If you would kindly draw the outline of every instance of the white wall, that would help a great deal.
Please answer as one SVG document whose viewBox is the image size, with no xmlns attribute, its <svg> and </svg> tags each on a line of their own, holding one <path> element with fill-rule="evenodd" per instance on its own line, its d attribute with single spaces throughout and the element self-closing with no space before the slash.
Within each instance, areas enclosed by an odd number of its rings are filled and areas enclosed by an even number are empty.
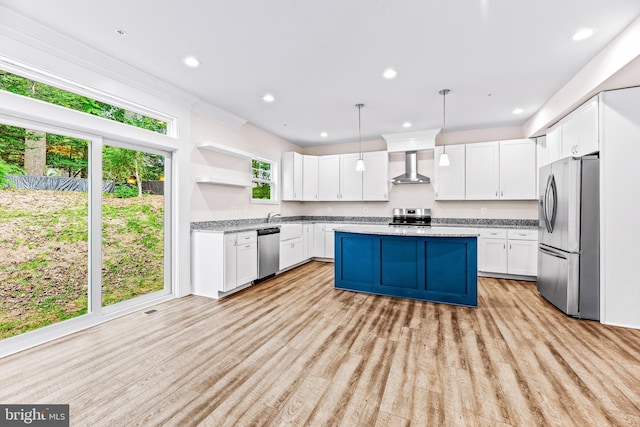
<svg viewBox="0 0 640 427">
<path fill-rule="evenodd" d="M 601 323 L 630 327 L 640 328 L 640 281 L 638 274 L 637 264 L 640 259 L 640 229 L 637 225 L 638 212 L 640 211 L 640 192 L 638 188 L 639 175 L 637 169 L 637 160 L 640 156 L 640 88 L 607 92 L 603 94 L 604 104 L 601 108 L 601 159 L 600 163 L 601 209 Z"/>
<path fill-rule="evenodd" d="M 302 202 L 301 211 L 304 215 L 363 216 L 391 216 L 392 207 L 418 207 L 431 208 L 433 218 L 474 218 L 497 219 L 537 219 L 537 201 L 435 201 L 433 184 L 416 184 L 414 185 L 390 185 L 390 200 L 386 202 Z M 509 139 L 522 138 L 522 127 L 510 127 L 485 129 L 446 133 L 447 145 Z M 305 147 L 304 154 L 316 155 L 349 153 L 358 151 L 358 142 L 330 145 Z M 418 153 L 418 172 L 433 179 L 434 164 L 433 151 L 423 151 Z M 395 153 L 390 155 L 390 179 L 405 172 L 405 154 Z M 371 151 L 386 150 L 386 142 L 382 139 L 363 141 L 363 151 Z M 441 134 L 435 143 L 440 146 Z M 363 212 L 366 206 L 367 212 Z"/>
<path fill-rule="evenodd" d="M 210 184 L 197 184 L 195 178 L 201 176 L 219 175 L 234 176 L 250 172 L 250 161 L 196 148 L 197 144 L 206 141 L 213 141 L 255 154 L 280 163 L 281 153 L 287 151 L 301 151 L 300 147 L 285 140 L 249 124 L 238 127 L 232 127 L 194 112 L 191 119 L 191 180 L 190 184 L 191 202 L 191 221 L 206 221 L 228 219 L 261 218 L 266 217 L 269 212 L 277 212 L 284 216 L 300 215 L 300 202 L 279 202 L 275 204 L 251 203 L 251 188 L 236 187 Z"/>
</svg>

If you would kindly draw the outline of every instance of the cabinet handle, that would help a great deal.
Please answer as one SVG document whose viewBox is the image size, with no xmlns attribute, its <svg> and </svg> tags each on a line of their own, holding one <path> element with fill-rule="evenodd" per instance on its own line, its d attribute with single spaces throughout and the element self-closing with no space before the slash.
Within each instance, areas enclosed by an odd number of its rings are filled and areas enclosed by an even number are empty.
<svg viewBox="0 0 640 427">
<path fill-rule="evenodd" d="M 249 245 L 246 245 L 245 248 L 250 248 L 251 247 L 250 243 Z"/>
<path fill-rule="evenodd" d="M 503 244 L 503 249 L 506 249 L 506 244 Z"/>
<path fill-rule="evenodd" d="M 502 190 L 501 193 L 501 197 L 504 195 Z"/>
<path fill-rule="evenodd" d="M 496 198 L 498 196 L 498 192 L 496 190 L 495 194 Z"/>
<path fill-rule="evenodd" d="M 509 246 L 510 251 L 512 248 L 511 243 Z"/>
</svg>

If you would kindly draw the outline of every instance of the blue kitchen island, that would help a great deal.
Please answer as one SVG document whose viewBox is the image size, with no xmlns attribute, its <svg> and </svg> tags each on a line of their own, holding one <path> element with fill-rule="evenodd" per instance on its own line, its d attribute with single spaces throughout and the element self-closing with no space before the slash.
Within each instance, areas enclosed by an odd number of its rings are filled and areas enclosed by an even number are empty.
<svg viewBox="0 0 640 427">
<path fill-rule="evenodd" d="M 355 225 L 335 228 L 335 288 L 345 290 L 473 307 L 477 307 L 477 235 L 457 231 L 453 229 L 441 229 Z"/>
</svg>

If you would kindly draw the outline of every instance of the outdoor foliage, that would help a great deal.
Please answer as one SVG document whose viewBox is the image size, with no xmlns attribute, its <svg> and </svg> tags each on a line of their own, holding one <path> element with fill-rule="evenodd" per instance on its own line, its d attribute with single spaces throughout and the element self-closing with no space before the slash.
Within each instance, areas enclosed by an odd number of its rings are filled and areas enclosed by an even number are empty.
<svg viewBox="0 0 640 427">
<path fill-rule="evenodd" d="M 271 163 L 254 159 L 252 159 L 252 180 L 253 184 L 252 189 L 252 199 L 271 200 L 272 180 L 271 174 L 272 172 L 272 167 Z"/>
<path fill-rule="evenodd" d="M 118 107 L 86 97 L 61 89 L 25 78 L 5 71 L 0 70 L 0 89 L 20 95 L 25 96 L 86 113 L 163 134 L 167 134 L 167 122 L 149 117 Z"/>
<path fill-rule="evenodd" d="M 138 195 L 138 189 L 126 184 L 124 185 L 119 185 L 114 188 L 114 192 L 113 193 L 115 197 L 120 198 L 127 198 L 134 197 Z"/>
</svg>

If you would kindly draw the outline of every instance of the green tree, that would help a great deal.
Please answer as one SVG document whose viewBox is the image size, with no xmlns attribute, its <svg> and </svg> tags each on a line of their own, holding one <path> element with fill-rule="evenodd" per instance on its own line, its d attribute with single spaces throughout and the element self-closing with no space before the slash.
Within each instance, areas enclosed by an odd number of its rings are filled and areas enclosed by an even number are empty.
<svg viewBox="0 0 640 427">
<path fill-rule="evenodd" d="M 69 177 L 75 177 L 88 178 L 88 141 L 55 134 L 47 134 L 47 152 L 46 156 L 47 160 L 47 166 L 52 168 L 61 169 L 67 171 Z"/>
</svg>

